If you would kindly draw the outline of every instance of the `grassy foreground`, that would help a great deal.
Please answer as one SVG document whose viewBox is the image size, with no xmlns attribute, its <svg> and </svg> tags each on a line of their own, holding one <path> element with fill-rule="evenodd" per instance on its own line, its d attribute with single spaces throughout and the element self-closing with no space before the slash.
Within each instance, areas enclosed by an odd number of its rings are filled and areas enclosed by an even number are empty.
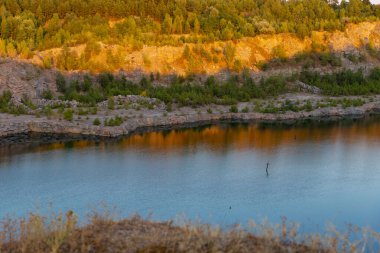
<svg viewBox="0 0 380 253">
<path fill-rule="evenodd" d="M 301 252 L 379 252 L 380 234 L 370 230 L 362 230 L 358 228 L 350 227 L 347 233 L 342 234 L 333 230 L 327 235 L 299 235 L 297 231 L 297 225 L 288 225 L 285 219 L 282 224 L 276 226 L 260 225 L 251 222 L 247 229 L 238 226 L 228 229 L 222 229 L 203 224 L 184 223 L 180 225 L 174 225 L 172 221 L 162 222 L 153 222 L 136 216 L 123 220 L 118 220 L 108 214 L 94 214 L 89 216 L 87 223 L 83 226 L 79 225 L 77 216 L 69 210 L 65 215 L 61 214 L 46 217 L 30 213 L 29 218 L 13 219 L 4 219 L 0 224 L 0 252 L 20 252 L 24 253 L 55 252 Z"/>
</svg>

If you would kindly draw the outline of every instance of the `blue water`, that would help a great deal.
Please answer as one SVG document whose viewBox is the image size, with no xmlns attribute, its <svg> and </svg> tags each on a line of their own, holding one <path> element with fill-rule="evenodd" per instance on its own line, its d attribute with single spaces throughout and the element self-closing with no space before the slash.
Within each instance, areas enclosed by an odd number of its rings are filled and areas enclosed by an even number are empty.
<svg viewBox="0 0 380 253">
<path fill-rule="evenodd" d="M 186 130 L 150 133 L 133 136 L 120 142 L 95 144 L 84 142 L 76 142 L 65 144 L 34 146 L 23 150 L 8 148 L 0 151 L 0 218 L 8 214 L 22 216 L 39 207 L 45 213 L 51 208 L 57 211 L 71 209 L 82 216 L 103 203 L 116 206 L 124 217 L 138 212 L 143 216 L 151 215 L 156 220 L 174 218 L 179 215 L 213 224 L 230 225 L 236 223 L 246 224 L 251 218 L 259 222 L 265 219 L 277 224 L 283 216 L 301 224 L 301 231 L 320 231 L 330 222 L 341 228 L 350 223 L 361 226 L 369 226 L 380 232 L 380 119 L 360 122 L 288 127 L 278 127 L 255 125 L 225 125 Z M 269 161 L 269 177 L 264 169 Z"/>
</svg>

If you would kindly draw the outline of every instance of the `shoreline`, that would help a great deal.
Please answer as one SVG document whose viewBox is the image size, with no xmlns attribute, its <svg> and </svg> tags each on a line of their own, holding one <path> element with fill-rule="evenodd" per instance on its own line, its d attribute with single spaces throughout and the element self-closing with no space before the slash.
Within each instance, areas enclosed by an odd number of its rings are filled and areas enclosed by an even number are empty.
<svg viewBox="0 0 380 253">
<path fill-rule="evenodd" d="M 288 112 L 280 114 L 272 113 L 259 113 L 255 112 L 247 113 L 204 113 L 202 114 L 190 113 L 186 115 L 177 115 L 174 112 L 167 116 L 160 116 L 158 115 L 129 119 L 120 126 L 110 127 L 92 125 L 79 122 L 71 122 L 63 120 L 51 119 L 27 115 L 17 116 L 6 114 L 0 114 L 0 145 L 7 145 L 15 143 L 20 143 L 32 141 L 36 139 L 42 143 L 66 140 L 93 140 L 93 141 L 118 139 L 129 136 L 136 133 L 140 133 L 176 129 L 198 127 L 208 125 L 224 123 L 265 123 L 274 124 L 278 123 L 282 124 L 293 125 L 298 122 L 309 121 L 334 121 L 355 118 L 361 118 L 372 115 L 380 114 L 380 103 L 376 102 L 371 102 L 358 107 L 341 108 L 333 107 L 317 109 L 309 112 Z"/>
</svg>

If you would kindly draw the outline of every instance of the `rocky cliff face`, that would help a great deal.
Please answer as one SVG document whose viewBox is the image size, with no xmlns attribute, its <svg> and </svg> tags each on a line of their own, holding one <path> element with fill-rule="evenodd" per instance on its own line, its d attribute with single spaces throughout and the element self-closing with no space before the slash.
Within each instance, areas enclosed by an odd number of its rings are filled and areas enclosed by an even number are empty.
<svg viewBox="0 0 380 253">
<path fill-rule="evenodd" d="M 214 74 L 219 73 L 227 68 L 227 62 L 223 53 L 225 46 L 230 43 L 235 47 L 235 60 L 239 61 L 241 65 L 255 71 L 258 71 L 257 64 L 271 59 L 278 56 L 291 57 L 298 53 L 310 51 L 313 47 L 328 49 L 333 51 L 355 53 L 362 51 L 364 46 L 370 43 L 373 47 L 380 47 L 380 22 L 364 22 L 357 24 L 349 24 L 345 31 L 325 32 L 313 32 L 311 36 L 304 39 L 300 39 L 294 35 L 290 34 L 262 35 L 249 38 L 243 38 L 237 41 L 229 42 L 219 42 L 199 44 L 184 44 L 180 46 L 145 46 L 140 50 L 133 51 L 129 48 L 115 45 L 106 45 L 102 44 L 102 52 L 92 60 L 92 65 L 101 66 L 107 69 L 106 65 L 107 51 L 111 50 L 116 55 L 120 56 L 122 59 L 121 69 L 129 72 L 139 70 L 147 73 L 154 72 L 159 72 L 163 74 L 175 73 L 183 75 L 190 72 L 195 73 Z M 56 55 L 59 53 L 59 49 L 54 49 L 41 52 L 30 61 L 36 64 L 42 64 L 41 57 Z M 190 49 L 194 57 L 188 58 L 184 57 L 184 50 L 187 45 Z M 84 51 L 84 45 L 70 48 L 79 55 Z"/>
<path fill-rule="evenodd" d="M 3 91 L 7 90 L 11 91 L 15 98 L 17 99 L 21 98 L 24 94 L 31 98 L 39 97 L 44 90 L 48 89 L 52 90 L 56 90 L 55 81 L 55 75 L 54 71 L 48 70 L 44 70 L 34 65 L 23 62 L 13 60 L 9 59 L 0 59 L 0 95 Z"/>
<path fill-rule="evenodd" d="M 372 47 L 380 48 L 380 22 L 366 22 L 358 24 L 349 24 L 344 32 L 338 31 L 332 33 L 326 32 L 313 32 L 312 36 L 302 40 L 291 34 L 262 35 L 251 38 L 244 38 L 238 41 L 228 42 L 218 42 L 199 45 L 195 44 L 187 44 L 192 52 L 193 58 L 185 59 L 184 52 L 186 45 L 176 47 L 172 46 L 144 46 L 141 50 L 135 51 L 119 46 L 102 45 L 102 53 L 91 60 L 100 64 L 105 62 L 105 55 L 107 50 L 113 50 L 115 54 L 119 53 L 123 58 L 122 69 L 129 79 L 139 80 L 144 73 L 159 72 L 163 75 L 177 74 L 184 75 L 188 73 L 197 73 L 201 75 L 217 75 L 221 78 L 228 76 L 226 71 L 227 63 L 223 52 L 229 42 L 235 48 L 234 61 L 238 61 L 244 67 L 251 69 L 257 78 L 280 73 L 285 75 L 300 70 L 302 66 L 287 66 L 263 72 L 258 69 L 258 64 L 279 56 L 290 57 L 302 52 L 307 52 L 314 47 L 327 49 L 343 54 L 364 54 L 366 61 L 359 63 L 353 63 L 342 56 L 342 68 L 354 69 L 363 68 L 372 68 L 380 64 L 379 60 L 369 55 L 365 48 L 369 43 Z M 29 60 L 7 59 L 0 59 L 0 94 L 5 90 L 10 90 L 16 98 L 21 98 L 25 94 L 32 98 L 41 97 L 42 92 L 47 89 L 56 91 L 55 79 L 56 71 L 42 68 L 42 57 L 50 55 L 57 55 L 60 49 L 54 49 L 36 53 L 35 57 Z M 80 54 L 84 49 L 83 45 L 71 49 Z M 325 72 L 333 71 L 333 68 L 319 68 L 315 71 Z M 74 72 L 66 72 L 67 75 L 78 75 Z M 161 81 L 165 82 L 164 76 Z"/>
</svg>

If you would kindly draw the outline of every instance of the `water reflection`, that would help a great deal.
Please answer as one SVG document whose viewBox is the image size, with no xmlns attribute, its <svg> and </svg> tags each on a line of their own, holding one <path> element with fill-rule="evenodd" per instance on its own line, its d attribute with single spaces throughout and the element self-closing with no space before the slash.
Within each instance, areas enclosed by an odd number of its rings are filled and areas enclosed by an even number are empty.
<svg viewBox="0 0 380 253">
<path fill-rule="evenodd" d="M 350 222 L 380 230 L 380 156 L 380 118 L 372 118 L 334 122 L 305 122 L 294 125 L 240 124 L 223 124 L 192 129 L 186 129 L 137 134 L 118 141 L 108 142 L 74 141 L 40 145 L 33 142 L 27 145 L 3 146 L 0 150 L 0 217 L 8 213 L 23 214 L 32 209 L 36 203 L 44 204 L 52 202 L 58 210 L 73 209 L 83 215 L 89 207 L 104 201 L 118 206 L 126 215 L 136 212 L 143 214 L 153 212 L 158 219 L 172 218 L 183 211 L 191 218 L 199 217 L 208 222 L 222 224 L 244 223 L 251 218 L 259 219 L 265 217 L 274 222 L 279 222 L 281 216 L 287 216 L 290 220 L 302 222 L 304 230 L 315 230 L 316 226 L 323 227 L 328 220 L 342 226 Z M 266 162 L 270 162 L 269 178 L 265 172 Z"/>
<path fill-rule="evenodd" d="M 99 151 L 111 148 L 135 149 L 141 147 L 148 148 L 150 152 L 164 152 L 181 149 L 183 147 L 193 147 L 202 144 L 215 151 L 224 152 L 230 149 L 245 150 L 253 147 L 266 151 L 272 150 L 276 147 L 286 145 L 293 145 L 312 141 L 317 142 L 321 142 L 325 140 L 342 140 L 348 143 L 362 141 L 370 143 L 380 141 L 380 118 L 372 116 L 364 119 L 349 119 L 337 121 L 323 121 L 319 122 L 313 121 L 287 125 L 283 123 L 279 124 L 260 123 L 256 124 L 226 124 L 210 125 L 196 128 L 172 130 L 135 134 L 118 141 L 104 141 L 98 142 L 86 140 L 74 141 L 60 141 L 49 144 L 44 144 L 38 143 L 38 140 L 32 143 L 0 146 L 0 162 L 3 162 L 18 154 L 49 151 L 60 149 L 84 149 L 93 146 L 98 146 Z"/>
</svg>

